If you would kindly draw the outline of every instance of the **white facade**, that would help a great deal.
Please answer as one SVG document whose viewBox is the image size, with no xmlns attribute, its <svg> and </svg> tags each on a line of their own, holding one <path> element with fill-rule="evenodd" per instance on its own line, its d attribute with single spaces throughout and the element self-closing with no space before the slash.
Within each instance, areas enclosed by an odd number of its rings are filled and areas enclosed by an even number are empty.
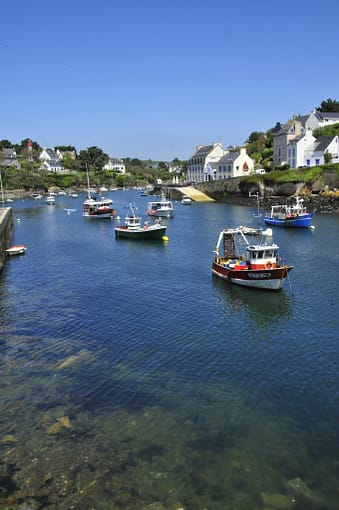
<svg viewBox="0 0 339 510">
<path fill-rule="evenodd" d="M 317 139 L 305 150 L 304 157 L 304 165 L 309 167 L 322 165 L 325 164 L 325 153 L 331 154 L 331 163 L 339 163 L 339 139 L 338 135 L 333 137 L 321 137 Z"/>
<path fill-rule="evenodd" d="M 321 145 L 316 146 L 318 147 L 316 156 L 311 155 L 314 148 L 313 144 L 317 142 L 313 135 L 313 131 L 318 128 L 324 127 L 332 124 L 339 123 L 339 113 L 329 112 L 321 112 L 314 110 L 309 115 L 303 116 L 295 116 L 288 122 L 275 131 L 274 136 L 274 164 L 281 164 L 287 163 L 292 168 L 297 168 L 301 166 L 313 166 L 324 163 L 324 154 L 321 154 Z M 307 151 L 307 157 L 305 157 L 305 151 Z"/>
<path fill-rule="evenodd" d="M 274 134 L 274 164 L 285 164 L 288 160 L 288 156 L 287 147 L 291 140 L 298 138 L 306 132 L 301 120 L 294 118 L 279 129 L 279 131 Z"/>
<path fill-rule="evenodd" d="M 197 146 L 196 151 L 191 157 L 188 162 L 186 181 L 202 182 L 210 180 L 214 180 L 217 163 L 225 153 L 221 143 L 213 143 L 212 145 L 204 146 Z"/>
<path fill-rule="evenodd" d="M 320 112 L 316 110 L 313 110 L 306 120 L 305 124 L 306 130 L 312 129 L 312 131 L 318 128 L 325 127 L 332 124 L 339 123 L 339 113 L 333 112 Z"/>
<path fill-rule="evenodd" d="M 248 156 L 246 152 L 246 148 L 241 148 L 240 151 L 230 151 L 221 158 L 218 163 L 217 167 L 217 171 L 215 176 L 215 180 L 220 180 L 235 177 L 242 177 L 250 174 L 254 172 L 254 160 Z"/>
<path fill-rule="evenodd" d="M 126 169 L 124 164 L 123 161 L 116 158 L 109 158 L 108 164 L 104 165 L 103 170 L 108 170 L 124 174 L 126 173 Z"/>
<path fill-rule="evenodd" d="M 60 160 L 58 155 L 54 149 L 55 148 L 44 148 L 39 157 L 41 164 L 40 169 L 43 169 L 52 172 L 56 173 L 60 173 L 65 171 L 65 168 L 60 164 Z"/>
<path fill-rule="evenodd" d="M 304 136 L 293 140 L 288 143 L 287 148 L 287 162 L 291 168 L 296 168 L 301 167 L 305 165 L 305 150 L 317 139 L 312 135 L 312 131 L 308 131 Z"/>
</svg>

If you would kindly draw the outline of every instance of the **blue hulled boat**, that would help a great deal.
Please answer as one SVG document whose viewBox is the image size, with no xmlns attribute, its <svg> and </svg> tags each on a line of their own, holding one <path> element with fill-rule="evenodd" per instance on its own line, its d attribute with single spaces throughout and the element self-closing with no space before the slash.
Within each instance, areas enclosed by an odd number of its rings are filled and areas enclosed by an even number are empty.
<svg viewBox="0 0 339 510">
<path fill-rule="evenodd" d="M 308 211 L 306 207 L 303 204 L 304 200 L 300 197 L 296 196 L 292 204 L 276 205 L 272 206 L 270 213 L 265 214 L 264 219 L 265 224 L 273 226 L 292 227 L 299 227 L 306 228 L 310 227 L 313 213 Z"/>
</svg>

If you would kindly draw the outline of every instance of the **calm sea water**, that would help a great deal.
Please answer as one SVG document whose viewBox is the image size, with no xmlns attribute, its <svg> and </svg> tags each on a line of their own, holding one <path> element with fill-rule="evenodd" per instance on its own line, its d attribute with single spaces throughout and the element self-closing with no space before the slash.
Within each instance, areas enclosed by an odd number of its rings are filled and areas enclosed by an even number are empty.
<svg viewBox="0 0 339 510">
<path fill-rule="evenodd" d="M 211 262 L 219 231 L 227 225 L 256 225 L 255 209 L 214 203 L 175 204 L 175 217 L 167 221 L 169 242 L 140 242 L 114 239 L 114 221 L 82 218 L 82 196 L 77 199 L 57 197 L 54 207 L 29 199 L 13 203 L 14 242 L 27 244 L 27 255 L 9 259 L 0 277 L 0 508 L 35 510 L 48 509 L 256 510 L 265 509 L 330 510 L 339 509 L 339 370 L 338 321 L 339 217 L 323 215 L 314 217 L 315 230 L 274 229 L 274 241 L 280 244 L 286 262 L 296 266 L 280 292 L 265 292 L 233 286 L 211 276 Z M 120 216 L 125 217 L 127 203 L 135 200 L 141 214 L 145 214 L 147 197 L 138 197 L 135 191 L 110 193 Z M 63 208 L 77 209 L 68 216 Z"/>
</svg>

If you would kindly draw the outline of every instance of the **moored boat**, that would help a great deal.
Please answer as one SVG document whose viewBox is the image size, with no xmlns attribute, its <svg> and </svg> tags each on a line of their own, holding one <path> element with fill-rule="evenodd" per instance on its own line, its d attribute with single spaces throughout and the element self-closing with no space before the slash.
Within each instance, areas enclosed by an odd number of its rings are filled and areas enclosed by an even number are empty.
<svg viewBox="0 0 339 510">
<path fill-rule="evenodd" d="M 112 218 L 117 213 L 113 207 L 113 200 L 108 198 L 103 197 L 99 196 L 98 198 L 94 189 L 90 188 L 89 181 L 89 175 L 87 170 L 87 178 L 88 186 L 87 197 L 83 203 L 83 217 L 98 218 L 104 219 L 107 218 Z"/>
<path fill-rule="evenodd" d="M 55 198 L 54 194 L 49 193 L 49 194 L 46 198 L 45 202 L 50 205 L 54 205 L 55 203 Z"/>
<path fill-rule="evenodd" d="M 192 203 L 192 199 L 189 196 L 185 195 L 182 198 L 181 203 L 184 205 L 190 205 Z"/>
<path fill-rule="evenodd" d="M 6 249 L 6 254 L 11 256 L 16 255 L 20 255 L 25 253 L 26 251 L 26 246 L 24 245 L 13 245 Z"/>
<path fill-rule="evenodd" d="M 94 195 L 89 195 L 87 199 L 83 203 L 83 217 L 100 218 L 112 218 L 117 213 L 113 207 L 113 200 L 102 197 L 98 197 L 98 198 Z"/>
<path fill-rule="evenodd" d="M 152 201 L 148 202 L 146 211 L 148 215 L 156 217 L 164 217 L 168 218 L 173 217 L 174 213 L 173 203 L 169 200 L 165 199 L 167 198 L 163 194 L 160 201 Z"/>
<path fill-rule="evenodd" d="M 147 222 L 142 223 L 141 217 L 136 214 L 135 206 L 129 205 L 129 211 L 125 219 L 124 225 L 116 225 L 114 229 L 116 239 L 123 238 L 142 240 L 158 240 L 162 239 L 165 235 L 167 227 L 166 225 L 161 225 L 159 218 L 152 225 Z"/>
<path fill-rule="evenodd" d="M 215 257 L 212 263 L 212 273 L 221 278 L 232 283 L 253 288 L 272 290 L 277 290 L 281 288 L 283 281 L 293 267 L 284 264 L 280 264 L 279 246 L 273 243 L 269 244 L 264 243 L 254 244 L 250 244 L 242 229 L 243 228 L 226 228 L 220 232 L 215 250 L 214 249 Z"/>
<path fill-rule="evenodd" d="M 306 228 L 310 227 L 313 213 L 308 211 L 304 204 L 303 205 L 304 200 L 296 195 L 292 204 L 272 205 L 270 213 L 264 215 L 264 220 L 265 224 L 274 226 L 293 227 L 299 227 Z"/>
</svg>

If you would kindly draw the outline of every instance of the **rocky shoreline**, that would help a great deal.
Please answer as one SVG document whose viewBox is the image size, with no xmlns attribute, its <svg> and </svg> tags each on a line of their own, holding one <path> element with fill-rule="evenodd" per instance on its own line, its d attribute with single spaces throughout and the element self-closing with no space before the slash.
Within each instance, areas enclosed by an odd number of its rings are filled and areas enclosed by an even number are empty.
<svg viewBox="0 0 339 510">
<path fill-rule="evenodd" d="M 285 203 L 286 199 L 294 195 L 299 194 L 303 199 L 308 209 L 316 213 L 339 214 L 339 182 L 338 189 L 334 187 L 330 190 L 327 184 L 322 190 L 316 190 L 307 188 L 303 183 L 297 184 L 289 183 L 274 187 L 270 186 L 265 186 L 261 183 L 258 185 L 247 183 L 238 179 L 230 179 L 227 181 L 218 181 L 202 183 L 197 183 L 196 188 L 200 190 L 218 202 L 240 205 L 251 207 L 256 203 L 256 193 L 260 198 L 260 207 L 268 210 L 273 205 Z M 6 199 L 14 200 L 28 198 L 32 197 L 32 192 L 23 190 L 8 190 L 6 193 Z M 178 200 L 182 198 L 180 192 L 173 189 L 171 191 L 171 198 Z"/>
<path fill-rule="evenodd" d="M 261 181 L 254 183 L 235 178 L 224 181 L 217 181 L 205 183 L 198 183 L 197 188 L 219 202 L 248 206 L 253 206 L 256 202 L 256 195 L 258 194 L 260 201 L 260 206 L 266 210 L 270 209 L 272 205 L 284 204 L 287 198 L 297 195 L 303 198 L 307 208 L 315 213 L 339 214 L 339 178 L 329 180 L 321 185 L 315 183 L 311 186 L 308 186 L 303 183 L 285 183 L 281 184 L 271 183 L 265 183 Z"/>
</svg>

